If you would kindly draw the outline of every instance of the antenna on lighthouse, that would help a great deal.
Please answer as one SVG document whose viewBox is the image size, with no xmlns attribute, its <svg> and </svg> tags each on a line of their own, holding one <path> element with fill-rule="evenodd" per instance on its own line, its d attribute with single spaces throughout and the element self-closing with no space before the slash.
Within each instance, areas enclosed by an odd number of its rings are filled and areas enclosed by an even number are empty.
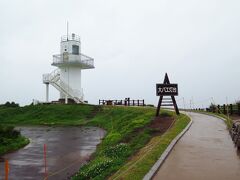
<svg viewBox="0 0 240 180">
<path fill-rule="evenodd" d="M 68 20 L 67 22 L 67 40 L 68 42 L 68 37 L 69 25 Z"/>
</svg>

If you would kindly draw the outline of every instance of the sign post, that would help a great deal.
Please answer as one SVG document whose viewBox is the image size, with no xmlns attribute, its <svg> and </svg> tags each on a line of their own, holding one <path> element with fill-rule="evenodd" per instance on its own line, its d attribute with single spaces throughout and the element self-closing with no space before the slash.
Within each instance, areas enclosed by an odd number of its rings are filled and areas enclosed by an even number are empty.
<svg viewBox="0 0 240 180">
<path fill-rule="evenodd" d="M 159 115 L 160 110 L 161 106 L 174 106 L 175 111 L 178 116 L 180 114 L 179 111 L 175 98 L 175 96 L 178 96 L 178 84 L 170 84 L 170 82 L 167 74 L 166 72 L 163 84 L 156 84 L 156 95 L 159 96 L 160 96 L 156 113 L 156 117 L 160 116 Z M 165 96 L 169 96 L 172 98 L 167 99 L 168 101 L 162 101 L 164 100 L 163 97 Z M 170 99 L 172 101 L 169 101 Z"/>
</svg>

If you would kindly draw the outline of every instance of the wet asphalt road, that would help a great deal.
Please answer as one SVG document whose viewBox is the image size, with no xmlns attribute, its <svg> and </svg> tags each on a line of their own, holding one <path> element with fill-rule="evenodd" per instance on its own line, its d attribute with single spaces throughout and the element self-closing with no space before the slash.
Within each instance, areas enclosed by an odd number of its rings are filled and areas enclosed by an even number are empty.
<svg viewBox="0 0 240 180">
<path fill-rule="evenodd" d="M 9 180 L 40 180 L 44 179 L 44 164 L 43 147 L 46 142 L 47 146 L 47 164 L 49 177 L 48 180 L 54 179 L 59 180 L 63 179 L 67 179 L 76 172 L 77 172 L 80 166 L 89 159 L 90 155 L 95 151 L 96 147 L 100 142 L 102 137 L 105 135 L 105 131 L 101 129 L 93 127 L 21 127 L 21 134 L 31 139 L 31 143 L 24 148 L 12 153 L 7 154 L 1 158 L 9 160 L 10 167 L 10 171 Z M 0 161 L 0 179 L 4 179 L 4 163 Z"/>
<path fill-rule="evenodd" d="M 191 127 L 175 146 L 170 154 L 153 179 L 156 180 L 240 180 L 240 155 L 234 145 L 223 121 L 217 118 L 201 114 L 193 113 L 188 114 L 192 117 L 193 123 Z"/>
</svg>

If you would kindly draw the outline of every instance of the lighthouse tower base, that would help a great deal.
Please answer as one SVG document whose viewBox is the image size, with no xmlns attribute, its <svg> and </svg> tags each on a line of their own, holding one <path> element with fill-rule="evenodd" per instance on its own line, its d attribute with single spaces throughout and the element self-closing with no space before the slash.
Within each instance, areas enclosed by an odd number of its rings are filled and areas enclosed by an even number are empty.
<svg viewBox="0 0 240 180">
<path fill-rule="evenodd" d="M 70 90 L 74 95 L 74 97 L 76 97 L 80 99 L 83 99 L 83 91 L 81 87 L 81 69 L 73 66 L 74 67 L 70 66 L 71 67 L 60 67 L 60 76 L 61 82 L 63 86 L 65 85 L 69 92 Z M 60 99 L 64 99 L 66 98 L 66 94 L 62 92 L 60 92 Z"/>
<path fill-rule="evenodd" d="M 60 98 L 58 101 L 59 103 L 63 104 L 78 104 L 74 101 L 75 100 L 71 98 L 67 98 L 67 103 L 66 103 L 66 99 L 65 98 L 63 99 Z"/>
</svg>

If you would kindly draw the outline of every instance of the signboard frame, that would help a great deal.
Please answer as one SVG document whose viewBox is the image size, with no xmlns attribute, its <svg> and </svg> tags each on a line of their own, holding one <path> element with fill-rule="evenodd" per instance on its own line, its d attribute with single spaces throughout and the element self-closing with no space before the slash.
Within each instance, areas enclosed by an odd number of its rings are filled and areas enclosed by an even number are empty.
<svg viewBox="0 0 240 180">
<path fill-rule="evenodd" d="M 179 111 L 175 98 L 175 96 L 178 96 L 178 84 L 171 84 L 168 77 L 168 75 L 166 72 L 163 84 L 156 84 L 156 95 L 159 96 L 160 96 L 159 99 L 158 105 L 156 113 L 156 117 L 158 117 L 160 112 L 160 109 L 162 105 L 163 101 L 163 97 L 166 96 L 170 96 L 172 101 L 172 104 L 166 104 L 164 105 L 167 106 L 174 106 L 175 111 L 178 116 L 180 114 Z M 173 92 L 172 90 L 171 93 L 169 89 L 164 90 L 161 92 L 160 93 L 158 87 L 164 87 L 168 88 L 171 87 L 175 87 L 176 89 L 177 90 Z M 167 102 L 169 103 L 169 101 Z"/>
</svg>

